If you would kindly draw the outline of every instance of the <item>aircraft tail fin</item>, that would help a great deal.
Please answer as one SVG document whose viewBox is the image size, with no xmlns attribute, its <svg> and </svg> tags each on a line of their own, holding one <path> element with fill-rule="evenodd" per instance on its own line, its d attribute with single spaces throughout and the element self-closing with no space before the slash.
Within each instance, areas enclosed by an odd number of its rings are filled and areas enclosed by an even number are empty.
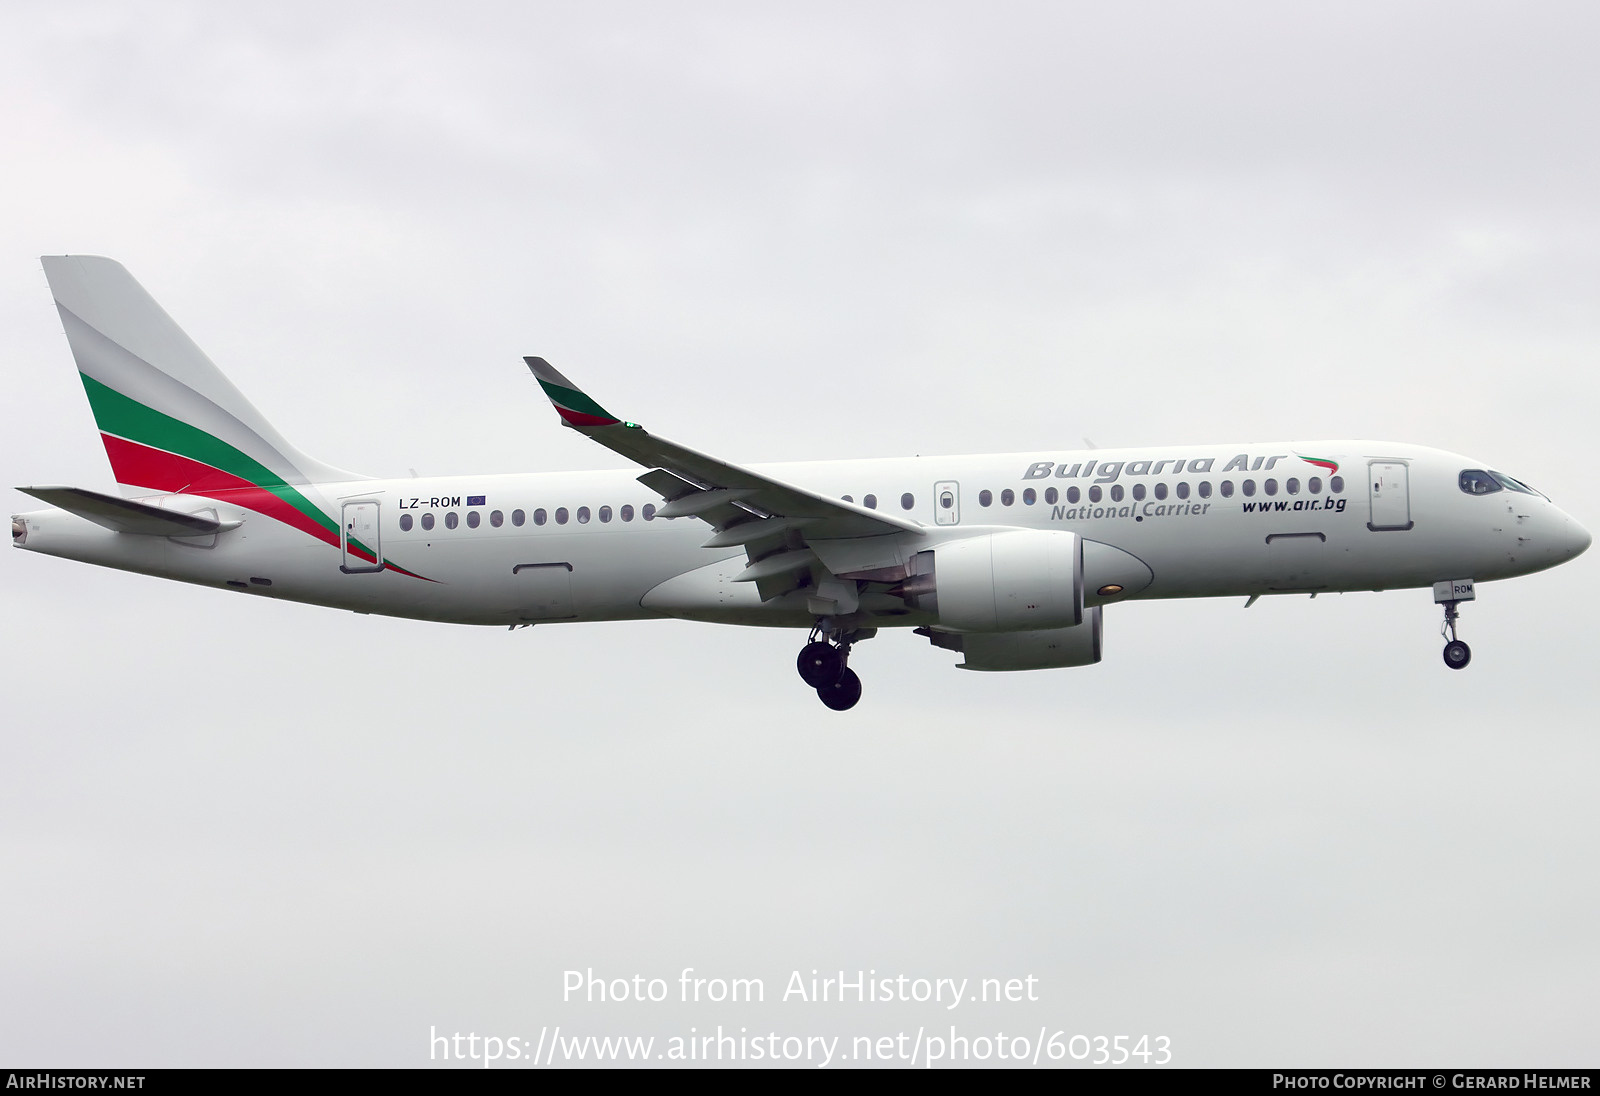
<svg viewBox="0 0 1600 1096">
<path fill-rule="evenodd" d="M 104 257 L 48 256 L 41 259 L 117 483 L 155 491 L 205 493 L 217 490 L 253 488 L 274 492 L 292 485 L 362 478 L 311 459 L 287 442 L 120 264 Z"/>
</svg>

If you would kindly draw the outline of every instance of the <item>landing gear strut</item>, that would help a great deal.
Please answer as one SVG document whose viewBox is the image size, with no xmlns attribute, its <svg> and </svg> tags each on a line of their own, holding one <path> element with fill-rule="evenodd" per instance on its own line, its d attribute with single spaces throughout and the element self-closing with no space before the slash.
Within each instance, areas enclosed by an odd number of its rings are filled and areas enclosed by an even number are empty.
<svg viewBox="0 0 1600 1096">
<path fill-rule="evenodd" d="M 849 654 L 854 641 L 871 633 L 843 632 L 829 628 L 824 620 L 813 629 L 808 642 L 797 657 L 797 669 L 802 680 L 816 691 L 826 707 L 838 711 L 848 710 L 858 702 L 862 689 L 860 678 L 848 665 Z"/>
<path fill-rule="evenodd" d="M 1436 583 L 1434 589 L 1436 603 L 1442 605 L 1444 616 L 1442 633 L 1447 639 L 1443 652 L 1443 660 L 1449 668 L 1458 670 L 1466 667 L 1471 659 L 1471 648 L 1457 637 L 1458 606 L 1461 602 L 1474 600 L 1473 584 L 1471 579 Z"/>
</svg>

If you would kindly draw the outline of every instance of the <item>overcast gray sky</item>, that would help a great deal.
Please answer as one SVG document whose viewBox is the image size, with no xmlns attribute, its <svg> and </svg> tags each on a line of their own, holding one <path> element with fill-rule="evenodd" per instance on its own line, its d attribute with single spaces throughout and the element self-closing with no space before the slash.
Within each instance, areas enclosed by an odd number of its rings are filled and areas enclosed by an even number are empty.
<svg viewBox="0 0 1600 1096">
<path fill-rule="evenodd" d="M 2 482 L 111 484 L 36 256 L 101 253 L 123 261 L 286 435 L 330 463 L 377 475 L 618 467 L 620 461 L 558 425 L 519 359 L 541 353 L 622 414 L 735 461 L 1284 438 L 1382 437 L 1470 452 L 1543 490 L 1592 530 L 1600 523 L 1591 457 L 1600 346 L 1600 8 L 1580 3 L 861 4 L 10 3 L 0 17 Z M 1447 671 L 1428 592 L 1124 605 L 1107 613 L 1107 661 L 1093 669 L 969 675 L 913 635 L 888 633 L 857 650 L 867 693 L 849 717 L 827 713 L 793 676 L 796 635 L 661 622 L 477 631 L 260 601 L 10 551 L 2 554 L 5 718 L 0 750 L 0 1061 L 15 1065 L 425 1065 L 429 1031 L 686 1035 L 689 1028 L 878 1036 L 908 1030 L 1169 1036 L 1177 1065 L 1595 1065 L 1597 766 L 1591 604 L 1597 558 L 1483 589 L 1462 618 L 1473 667 Z M 964 978 L 1036 976 L 1039 1001 L 943 1012 L 929 1005 L 812 1006 L 776 1001 L 791 970 Z M 563 1004 L 563 970 L 675 978 L 682 968 L 767 981 L 762 1006 Z"/>
</svg>

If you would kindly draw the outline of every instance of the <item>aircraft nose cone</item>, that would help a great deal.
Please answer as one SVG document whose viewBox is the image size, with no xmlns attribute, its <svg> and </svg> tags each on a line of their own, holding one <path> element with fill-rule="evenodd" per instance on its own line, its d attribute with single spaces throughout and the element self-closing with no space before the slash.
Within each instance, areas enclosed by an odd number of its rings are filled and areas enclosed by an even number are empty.
<svg viewBox="0 0 1600 1096">
<path fill-rule="evenodd" d="M 1591 534 L 1577 522 L 1569 517 L 1566 521 L 1560 540 L 1563 558 L 1569 560 L 1581 554 L 1589 548 L 1592 542 Z"/>
</svg>

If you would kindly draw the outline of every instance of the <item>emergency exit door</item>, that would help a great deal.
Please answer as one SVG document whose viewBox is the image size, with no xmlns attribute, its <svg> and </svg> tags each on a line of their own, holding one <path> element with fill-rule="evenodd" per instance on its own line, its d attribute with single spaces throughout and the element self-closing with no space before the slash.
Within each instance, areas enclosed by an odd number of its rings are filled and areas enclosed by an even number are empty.
<svg viewBox="0 0 1600 1096">
<path fill-rule="evenodd" d="M 960 511 L 959 500 L 959 484 L 954 481 L 941 481 L 934 485 L 935 516 L 937 525 L 954 525 L 959 524 Z"/>
<path fill-rule="evenodd" d="M 1368 477 L 1370 506 L 1369 531 L 1410 530 L 1413 525 L 1409 512 L 1408 467 L 1402 462 L 1370 461 Z"/>
<path fill-rule="evenodd" d="M 341 530 L 342 570 L 346 573 L 364 573 L 379 572 L 384 569 L 379 530 L 379 503 L 373 501 L 344 503 L 342 510 Z"/>
</svg>

